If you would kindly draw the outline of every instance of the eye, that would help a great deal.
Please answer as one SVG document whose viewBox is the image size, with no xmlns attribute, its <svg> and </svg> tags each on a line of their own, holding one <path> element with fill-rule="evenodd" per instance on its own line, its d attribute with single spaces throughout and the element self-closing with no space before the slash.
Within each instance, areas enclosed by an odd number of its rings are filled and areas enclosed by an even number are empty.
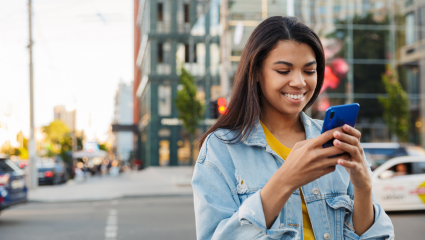
<svg viewBox="0 0 425 240">
<path fill-rule="evenodd" d="M 315 71 L 317 70 L 311 70 L 309 71 L 305 71 L 305 73 L 311 75 L 317 72 Z"/>
<path fill-rule="evenodd" d="M 281 74 L 285 75 L 289 73 L 291 71 L 279 71 L 277 70 L 278 73 Z"/>
</svg>

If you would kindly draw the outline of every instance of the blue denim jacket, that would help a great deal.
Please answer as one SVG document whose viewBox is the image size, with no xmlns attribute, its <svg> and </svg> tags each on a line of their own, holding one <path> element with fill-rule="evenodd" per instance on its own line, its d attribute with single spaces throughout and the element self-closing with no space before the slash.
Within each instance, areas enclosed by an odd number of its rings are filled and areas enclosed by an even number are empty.
<svg viewBox="0 0 425 240">
<path fill-rule="evenodd" d="M 197 161 L 192 181 L 192 185 L 194 192 L 194 202 L 197 238 L 204 239 L 303 239 L 303 227 L 300 191 L 296 190 L 291 196 L 270 229 L 267 229 L 260 195 L 261 189 L 285 161 L 272 150 L 266 141 L 264 132 L 258 120 L 256 125 L 249 137 L 236 144 L 227 144 L 219 139 L 231 139 L 235 133 L 228 130 L 219 129 L 208 136 L 202 146 Z M 354 198 L 354 188 L 350 181 L 349 175 L 343 167 L 337 166 L 335 171 L 316 180 L 302 187 L 316 240 L 323 239 L 351 239 L 355 240 L 362 239 L 394 239 L 394 230 L 391 220 L 373 196 L 375 222 L 366 232 L 359 236 L 354 231 L 352 217 Z M 306 132 L 307 140 L 321 135 L 322 121 L 312 119 L 303 113 L 301 117 Z"/>
</svg>

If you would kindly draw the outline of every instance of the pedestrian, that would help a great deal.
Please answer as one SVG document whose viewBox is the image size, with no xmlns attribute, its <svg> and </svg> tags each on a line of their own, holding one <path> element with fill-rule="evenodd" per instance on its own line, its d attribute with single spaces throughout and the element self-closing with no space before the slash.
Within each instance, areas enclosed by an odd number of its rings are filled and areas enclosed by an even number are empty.
<svg viewBox="0 0 425 240">
<path fill-rule="evenodd" d="M 319 38 L 311 29 L 294 18 L 277 16 L 266 19 L 256 27 L 245 45 L 234 79 L 234 85 L 227 111 L 205 134 L 200 140 L 201 147 L 192 179 L 197 235 L 197 239 L 339 239 L 394 239 L 394 230 L 390 219 L 373 196 L 372 191 L 370 164 L 364 158 L 363 150 L 360 145 L 360 131 L 348 126 L 337 128 L 321 134 L 323 121 L 310 119 L 304 112 L 318 97 L 324 80 L 325 62 L 323 48 Z M 327 148 L 321 146 L 333 137 L 334 146 Z M 343 154 L 337 157 L 328 158 L 338 154 Z"/>
</svg>

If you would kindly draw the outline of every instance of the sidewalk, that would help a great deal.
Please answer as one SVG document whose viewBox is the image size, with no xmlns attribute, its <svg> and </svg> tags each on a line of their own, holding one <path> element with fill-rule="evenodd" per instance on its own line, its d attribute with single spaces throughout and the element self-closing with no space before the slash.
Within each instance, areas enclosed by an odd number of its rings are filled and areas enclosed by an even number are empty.
<svg viewBox="0 0 425 240">
<path fill-rule="evenodd" d="M 28 196 L 28 200 L 32 202 L 64 202 L 85 201 L 108 200 L 120 198 L 137 197 L 164 196 L 188 196 L 192 195 L 192 189 L 190 185 L 193 169 L 193 167 L 150 167 L 141 171 L 135 171 L 123 173 L 119 176 L 115 177 L 108 176 L 102 177 L 93 177 L 84 182 L 75 182 L 71 180 L 65 184 L 53 186 L 40 186 L 35 190 L 30 190 Z"/>
</svg>

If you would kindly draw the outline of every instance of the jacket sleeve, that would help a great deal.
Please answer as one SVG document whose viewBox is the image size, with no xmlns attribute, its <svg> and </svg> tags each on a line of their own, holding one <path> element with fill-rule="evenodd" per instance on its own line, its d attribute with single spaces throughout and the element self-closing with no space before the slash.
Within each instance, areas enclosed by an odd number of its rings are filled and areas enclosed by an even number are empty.
<svg viewBox="0 0 425 240">
<path fill-rule="evenodd" d="M 280 228 L 280 213 L 270 229 L 266 229 L 265 219 L 259 190 L 245 200 L 241 206 L 239 203 L 238 196 L 233 194 L 222 175 L 216 167 L 209 162 L 197 163 L 194 172 L 192 183 L 194 194 L 194 202 L 197 239 L 281 239 L 284 234 L 288 234 L 294 237 L 298 233 L 292 229 Z"/>
<path fill-rule="evenodd" d="M 344 228 L 344 235 L 346 240 L 394 240 L 394 228 L 391 220 L 384 210 L 379 204 L 374 194 L 373 195 L 374 222 L 374 223 L 367 231 L 360 236 L 358 236 L 355 232 L 353 225 L 352 213 L 348 214 L 346 218 Z M 348 192 L 349 195 L 354 196 L 354 187 L 350 181 Z M 370 165 L 364 156 L 369 170 L 369 174 L 372 179 L 372 172 L 370 168 L 371 163 Z"/>
<path fill-rule="evenodd" d="M 214 143 L 216 148 L 211 148 L 206 151 L 206 146 L 203 146 L 194 171 L 192 182 L 194 197 L 194 203 L 196 226 L 197 239 L 281 239 L 285 233 L 293 237 L 297 236 L 297 231 L 292 229 L 282 227 L 280 220 L 281 216 L 278 216 L 270 229 L 267 229 L 260 195 L 260 190 L 254 193 L 250 196 L 241 204 L 236 189 L 236 184 L 232 185 L 231 181 L 227 175 L 214 163 L 224 156 L 219 153 L 226 149 L 218 149 Z"/>
</svg>

